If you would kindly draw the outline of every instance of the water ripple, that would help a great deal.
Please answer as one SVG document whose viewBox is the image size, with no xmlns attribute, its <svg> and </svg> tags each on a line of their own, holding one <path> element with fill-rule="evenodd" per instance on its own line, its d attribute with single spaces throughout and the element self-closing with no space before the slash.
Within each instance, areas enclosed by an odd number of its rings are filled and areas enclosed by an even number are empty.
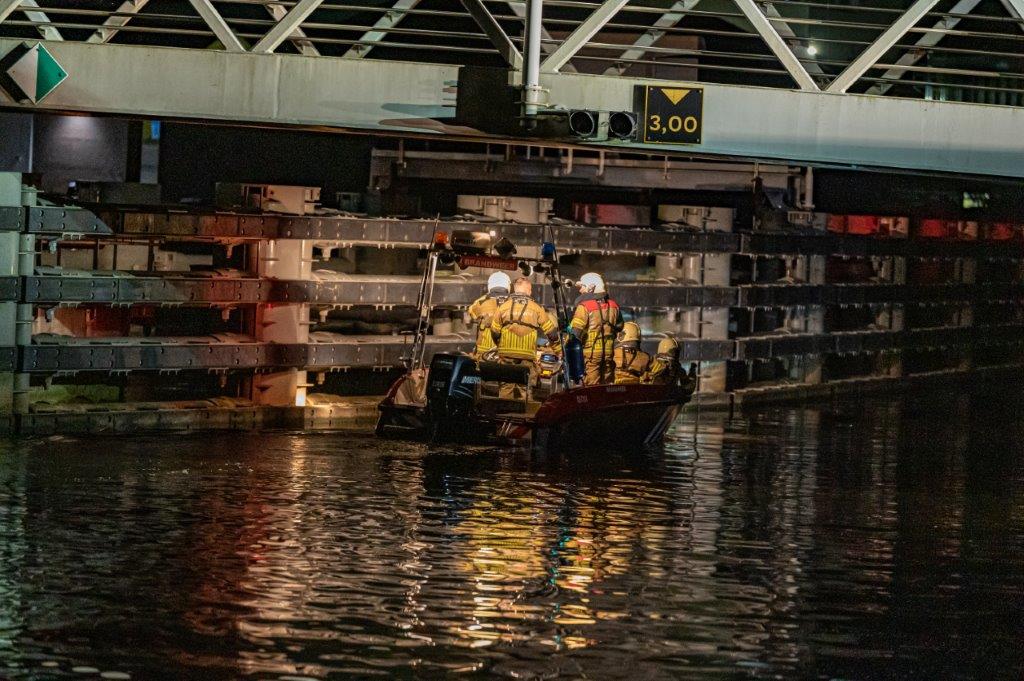
<svg viewBox="0 0 1024 681">
<path fill-rule="evenodd" d="M 676 423 L 662 451 L 567 457 L 478 450 L 450 451 L 350 435 L 217 435 L 90 440 L 60 438 L 12 444 L 0 456 L 0 678 L 437 678 L 454 674 L 470 678 L 922 678 L 1020 675 L 1024 572 L 1023 419 L 960 401 L 928 409 L 891 400 L 814 409 L 771 409 L 731 421 L 708 414 Z"/>
</svg>

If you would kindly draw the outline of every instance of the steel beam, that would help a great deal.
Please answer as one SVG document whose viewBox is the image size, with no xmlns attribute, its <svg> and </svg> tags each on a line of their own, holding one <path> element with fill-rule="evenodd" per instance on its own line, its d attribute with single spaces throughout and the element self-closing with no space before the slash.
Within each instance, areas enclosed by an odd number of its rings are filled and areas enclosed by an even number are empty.
<svg viewBox="0 0 1024 681">
<path fill-rule="evenodd" d="M 1024 0 L 1001 0 L 1001 2 L 1010 14 L 1018 20 L 1017 23 L 1018 27 L 1024 30 Z"/>
<path fill-rule="evenodd" d="M 884 72 L 882 77 L 886 79 L 899 79 L 906 73 L 905 69 L 895 68 L 901 66 L 912 67 L 926 54 L 926 49 L 935 46 L 947 35 L 942 31 L 954 29 L 962 21 L 960 16 L 948 16 L 940 19 L 932 27 L 936 31 L 924 33 L 915 43 L 915 47 L 920 48 L 907 52 L 896 61 L 894 67 Z M 969 14 L 979 4 L 981 0 L 960 0 L 950 10 L 950 14 Z M 867 94 L 882 95 L 893 87 L 894 83 L 877 83 L 867 90 Z"/>
<path fill-rule="evenodd" d="M 22 0 L 0 0 L 0 22 L 2 22 L 8 18 L 10 14 L 17 10 Z"/>
<path fill-rule="evenodd" d="M 48 25 L 50 21 L 49 17 L 42 11 L 32 11 L 28 8 L 34 8 L 38 10 L 39 6 L 36 0 L 23 0 L 21 8 L 29 20 L 40 25 L 38 29 L 40 33 L 45 40 L 56 41 L 60 41 L 64 39 L 56 27 Z"/>
<path fill-rule="evenodd" d="M 19 10 L 23 11 L 29 21 L 40 25 L 38 29 L 45 40 L 59 41 L 64 40 L 56 27 L 47 25 L 50 21 L 47 15 L 41 11 L 32 11 L 33 9 L 38 10 L 39 6 L 35 0 L 0 0 L 0 23 L 8 18 L 14 11 Z"/>
<path fill-rule="evenodd" d="M 370 30 L 362 34 L 357 44 L 352 45 L 341 57 L 345 59 L 360 59 L 368 55 L 375 45 L 381 41 L 391 29 L 398 25 L 407 15 L 406 11 L 415 8 L 421 0 L 397 0 L 386 12 L 382 17 L 375 22 Z"/>
<path fill-rule="evenodd" d="M 463 5 L 469 14 L 488 37 L 493 45 L 505 60 L 513 69 L 518 70 L 522 69 L 523 59 L 522 55 L 503 29 L 481 0 L 461 0 Z"/>
<path fill-rule="evenodd" d="M 190 3 L 224 46 L 225 50 L 231 52 L 244 52 L 245 49 L 223 18 L 209 0 L 189 0 Z"/>
<path fill-rule="evenodd" d="M 305 56 L 320 56 L 319 52 L 311 40 L 306 35 L 301 28 L 296 28 L 291 34 L 289 39 L 298 51 Z M 287 10 L 283 5 L 276 3 L 271 3 L 264 6 L 268 13 L 274 18 L 279 21 L 283 20 L 287 14 Z"/>
<path fill-rule="evenodd" d="M 219 51 L 63 41 L 47 44 L 58 63 L 75 64 L 74 78 L 89 87 L 59 88 L 37 105 L 13 102 L 0 95 L 4 107 L 36 112 L 53 111 L 299 126 L 323 126 L 427 135 L 467 135 L 466 128 L 456 126 L 445 88 L 460 77 L 457 66 L 371 60 L 313 59 L 288 54 L 260 55 Z M 828 163 L 1016 177 L 1024 177 L 1024 135 L 1024 108 L 853 95 L 837 96 L 805 91 L 704 83 L 703 137 L 700 146 L 629 144 L 630 148 L 649 153 L 736 157 L 807 164 Z M 542 72 L 541 85 L 561 107 L 601 110 L 631 109 L 637 85 L 659 83 L 648 79 Z M 16 38 L 0 38 L 0 55 L 22 43 Z M 310 83 L 315 83 L 317 97 L 310 97 Z M 479 141 L 498 139 L 481 135 Z"/>
<path fill-rule="evenodd" d="M 797 42 L 802 43 L 807 40 L 797 35 L 778 10 L 774 4 L 765 4 L 765 13 L 769 20 L 773 22 L 780 36 L 787 40 L 791 41 L 791 49 L 801 57 L 809 60 L 813 58 L 807 51 L 807 47 L 802 45 L 793 45 L 792 42 Z M 825 76 L 826 74 L 817 62 L 811 61 L 807 61 L 806 68 L 809 73 L 814 76 Z"/>
<path fill-rule="evenodd" d="M 285 16 L 274 26 L 268 32 L 250 51 L 257 53 L 271 53 L 290 35 L 297 29 L 306 18 L 322 4 L 324 0 L 299 0 Z"/>
<path fill-rule="evenodd" d="M 556 48 L 553 44 L 553 39 L 549 32 L 542 26 L 541 31 L 542 42 L 541 47 L 542 54 L 546 55 L 551 53 Z M 508 0 L 507 4 L 511 12 L 520 19 L 526 20 L 526 14 L 525 3 L 515 0 Z M 561 70 L 563 72 L 574 72 L 577 70 L 570 64 L 565 64 Z"/>
<path fill-rule="evenodd" d="M 589 15 L 541 64 L 541 70 L 545 72 L 557 72 L 567 62 L 627 4 L 628 0 L 606 0 Z"/>
<path fill-rule="evenodd" d="M 939 0 L 918 0 L 869 46 L 831 83 L 827 86 L 826 91 L 833 93 L 844 93 L 859 80 L 862 75 L 867 71 L 912 28 L 937 4 Z M 1023 0 L 1011 0 L 1016 3 Z"/>
<path fill-rule="evenodd" d="M 734 0 L 734 2 L 797 84 L 801 90 L 810 91 L 819 91 L 818 86 L 766 16 L 757 6 L 753 0 Z"/>
<path fill-rule="evenodd" d="M 666 13 L 662 15 L 635 41 L 631 47 L 623 52 L 618 58 L 626 62 L 641 58 L 646 52 L 647 48 L 651 47 L 666 34 L 664 29 L 673 28 L 681 21 L 687 12 L 697 6 L 700 0 L 679 0 L 672 5 Z M 620 75 L 625 68 L 616 65 L 606 68 L 605 75 Z"/>
<path fill-rule="evenodd" d="M 108 43 L 118 32 L 118 30 L 128 24 L 133 16 L 118 16 L 121 15 L 134 15 L 139 13 L 145 6 L 149 0 L 125 0 L 115 11 L 116 15 L 108 17 L 103 23 L 86 41 L 90 43 Z"/>
</svg>

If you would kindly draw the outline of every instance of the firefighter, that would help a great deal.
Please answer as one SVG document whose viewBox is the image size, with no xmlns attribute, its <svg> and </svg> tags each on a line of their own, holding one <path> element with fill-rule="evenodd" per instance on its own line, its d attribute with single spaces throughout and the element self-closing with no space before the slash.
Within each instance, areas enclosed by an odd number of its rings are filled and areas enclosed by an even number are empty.
<svg viewBox="0 0 1024 681">
<path fill-rule="evenodd" d="M 534 383 L 538 374 L 537 359 L 537 343 L 544 336 L 553 347 L 557 347 L 558 341 L 557 325 L 553 317 L 541 306 L 532 299 L 532 284 L 528 279 L 520 278 L 514 282 L 512 295 L 500 305 L 492 318 L 490 329 L 499 360 L 505 364 L 527 366 L 530 371 L 530 386 Z M 509 399 L 522 399 L 523 395 L 519 386 L 509 383 L 501 383 L 498 396 Z"/>
<path fill-rule="evenodd" d="M 582 342 L 584 359 L 584 385 L 610 383 L 614 380 L 613 345 L 616 334 L 622 330 L 623 324 L 617 303 L 608 296 L 603 278 L 599 274 L 591 272 L 583 275 L 579 281 L 580 295 L 576 300 L 574 313 L 570 325 L 570 331 Z"/>
<path fill-rule="evenodd" d="M 488 279 L 486 293 L 471 304 L 468 309 L 468 313 L 473 323 L 477 325 L 477 336 L 474 357 L 479 359 L 495 347 L 490 328 L 492 319 L 498 308 L 509 296 L 511 291 L 511 278 L 504 272 L 494 272 Z"/>
<path fill-rule="evenodd" d="M 641 333 L 639 325 L 631 321 L 624 323 L 622 332 L 618 336 L 613 347 L 614 375 L 614 384 L 638 384 L 647 373 L 651 362 L 651 356 L 640 349 Z"/>
<path fill-rule="evenodd" d="M 680 348 L 678 343 L 673 337 L 667 337 L 659 342 L 655 357 L 643 378 L 643 383 L 656 384 L 680 384 L 682 377 L 682 370 L 679 362 Z"/>
</svg>

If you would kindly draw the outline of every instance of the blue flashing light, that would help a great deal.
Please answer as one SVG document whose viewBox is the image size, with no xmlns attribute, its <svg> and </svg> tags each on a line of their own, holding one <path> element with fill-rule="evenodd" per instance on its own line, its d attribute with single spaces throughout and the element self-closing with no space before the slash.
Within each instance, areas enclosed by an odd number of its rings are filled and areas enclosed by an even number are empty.
<svg viewBox="0 0 1024 681">
<path fill-rule="evenodd" d="M 554 243 L 550 242 L 543 242 L 541 248 L 541 253 L 542 259 L 547 260 L 553 260 L 556 252 Z"/>
</svg>

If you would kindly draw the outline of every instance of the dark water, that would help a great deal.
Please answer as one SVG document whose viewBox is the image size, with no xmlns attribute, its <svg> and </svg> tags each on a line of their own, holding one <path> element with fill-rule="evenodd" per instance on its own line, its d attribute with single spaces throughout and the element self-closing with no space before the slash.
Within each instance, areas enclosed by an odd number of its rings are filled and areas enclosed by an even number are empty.
<svg viewBox="0 0 1024 681">
<path fill-rule="evenodd" d="M 360 436 L 271 434 L 89 439 L 56 438 L 7 446 L 0 459 L 0 677 L 27 678 L 257 678 L 584 678 L 588 679 L 763 678 L 1022 678 L 1024 672 L 1024 418 L 1011 407 L 910 398 L 812 409 L 773 409 L 732 421 L 704 415 L 695 440 L 693 417 L 679 422 L 664 453 L 564 460 L 505 453 L 439 451 Z"/>
</svg>

